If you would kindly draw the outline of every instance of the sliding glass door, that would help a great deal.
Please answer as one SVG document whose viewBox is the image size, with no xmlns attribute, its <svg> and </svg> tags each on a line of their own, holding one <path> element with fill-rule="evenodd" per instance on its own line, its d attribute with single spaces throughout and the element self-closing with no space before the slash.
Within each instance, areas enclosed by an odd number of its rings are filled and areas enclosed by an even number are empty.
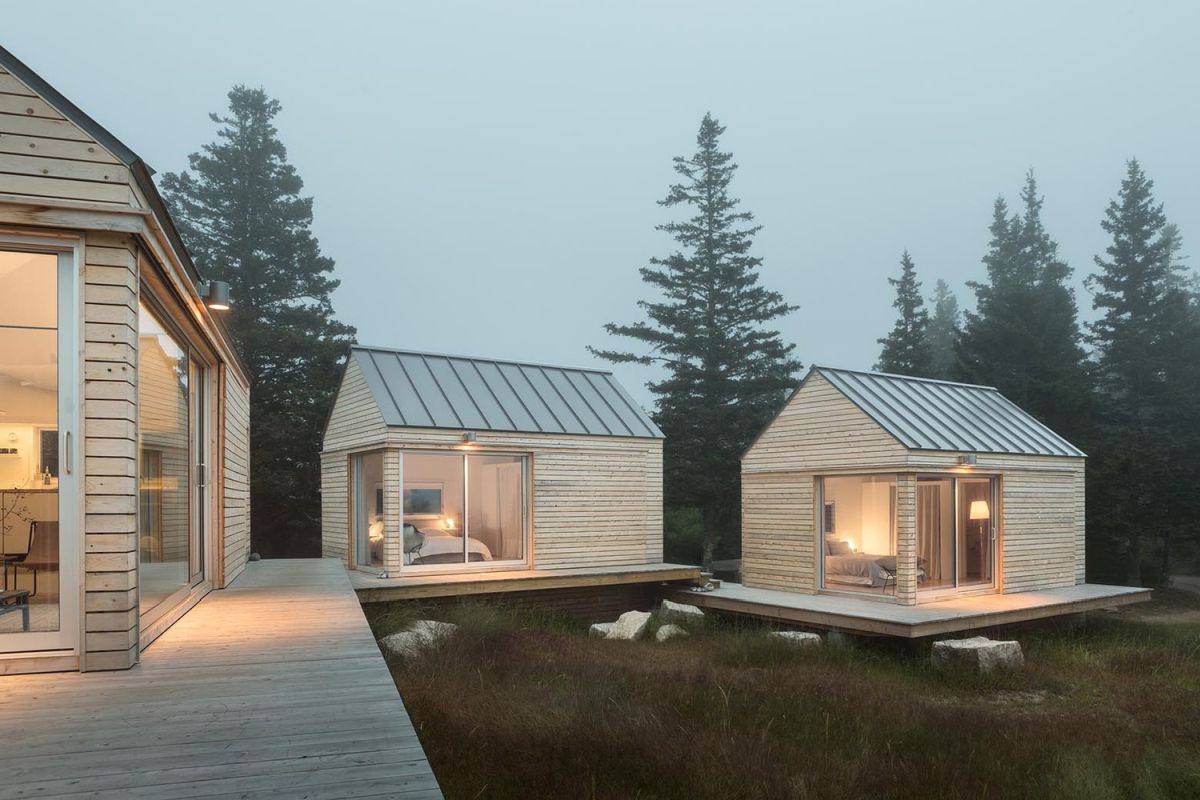
<svg viewBox="0 0 1200 800">
<path fill-rule="evenodd" d="M 0 590 L 0 652 L 70 649 L 78 645 L 78 495 L 75 422 L 77 415 L 76 329 L 77 309 L 74 257 L 71 252 L 56 252 L 0 242 L 0 565 L 4 574 Z"/>
<path fill-rule="evenodd" d="M 160 616 L 204 579 L 205 562 L 206 492 L 208 464 L 206 441 L 206 372 L 175 328 L 166 321 L 166 316 L 143 301 L 139 308 L 138 387 L 139 421 L 139 605 L 143 618 Z"/>
<path fill-rule="evenodd" d="M 528 518 L 527 501 L 528 457 L 524 455 L 471 452 L 405 451 L 402 456 L 404 565 L 413 567 L 454 565 L 480 567 L 523 564 L 527 560 Z"/>
<path fill-rule="evenodd" d="M 994 584 L 996 479 L 988 477 L 969 477 L 930 476 L 919 478 L 917 492 L 918 589 L 925 590 L 986 587 Z"/>
</svg>

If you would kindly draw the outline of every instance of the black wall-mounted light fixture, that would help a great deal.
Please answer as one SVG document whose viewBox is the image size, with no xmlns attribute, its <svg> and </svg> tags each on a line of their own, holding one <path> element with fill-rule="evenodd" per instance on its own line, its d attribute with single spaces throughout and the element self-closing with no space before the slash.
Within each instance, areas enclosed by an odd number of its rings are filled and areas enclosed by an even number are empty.
<svg viewBox="0 0 1200 800">
<path fill-rule="evenodd" d="M 462 443 L 468 445 L 474 444 L 477 440 L 476 433 L 472 431 L 468 431 L 463 433 L 462 439 Z"/>
<path fill-rule="evenodd" d="M 222 281 L 205 281 L 200 284 L 199 289 L 200 295 L 210 309 L 220 311 L 228 310 L 231 306 L 229 283 Z"/>
<path fill-rule="evenodd" d="M 977 463 L 977 458 L 976 454 L 960 454 L 957 459 L 957 463 L 962 466 L 975 466 Z"/>
</svg>

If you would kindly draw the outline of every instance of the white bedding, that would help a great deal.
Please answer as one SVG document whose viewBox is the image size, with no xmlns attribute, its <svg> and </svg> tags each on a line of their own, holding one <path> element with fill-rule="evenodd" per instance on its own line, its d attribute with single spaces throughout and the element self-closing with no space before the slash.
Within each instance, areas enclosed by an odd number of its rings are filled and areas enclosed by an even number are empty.
<svg viewBox="0 0 1200 800">
<path fill-rule="evenodd" d="M 884 586 L 887 576 L 879 564 L 880 560 L 894 569 L 896 557 L 883 555 L 854 553 L 842 555 L 827 555 L 825 563 L 825 577 L 827 582 L 863 586 L 879 587 Z M 918 582 L 925 577 L 925 569 L 918 564 Z"/>
<path fill-rule="evenodd" d="M 411 549 L 405 552 L 405 564 L 412 564 L 420 560 L 433 559 L 463 553 L 464 538 L 436 529 L 420 529 L 421 542 Z M 476 539 L 465 539 L 469 561 L 492 561 L 493 557 L 489 547 Z"/>
</svg>

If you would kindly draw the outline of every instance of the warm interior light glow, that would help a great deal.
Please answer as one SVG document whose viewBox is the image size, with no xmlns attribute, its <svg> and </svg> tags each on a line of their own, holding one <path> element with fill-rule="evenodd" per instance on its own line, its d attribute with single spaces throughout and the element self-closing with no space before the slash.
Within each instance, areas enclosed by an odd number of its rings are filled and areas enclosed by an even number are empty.
<svg viewBox="0 0 1200 800">
<path fill-rule="evenodd" d="M 853 541 L 847 540 L 843 540 L 849 547 L 852 552 L 857 552 L 857 545 Z"/>
<path fill-rule="evenodd" d="M 985 520 L 990 519 L 990 512 L 988 504 L 986 500 L 975 500 L 971 502 L 969 510 L 969 519 L 974 520 Z"/>
<path fill-rule="evenodd" d="M 443 529 L 448 530 L 456 530 L 456 523 L 454 517 L 446 517 L 443 521 Z"/>
</svg>

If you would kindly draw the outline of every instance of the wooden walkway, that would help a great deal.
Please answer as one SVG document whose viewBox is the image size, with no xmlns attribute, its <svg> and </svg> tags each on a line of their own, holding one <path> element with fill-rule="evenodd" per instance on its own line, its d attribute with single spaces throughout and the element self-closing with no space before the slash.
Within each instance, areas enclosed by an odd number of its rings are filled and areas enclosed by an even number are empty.
<svg viewBox="0 0 1200 800">
<path fill-rule="evenodd" d="M 736 583 L 724 582 L 719 589 L 704 593 L 677 590 L 671 593 L 674 599 L 706 608 L 819 628 L 827 628 L 854 633 L 910 638 L 949 634 L 1113 607 L 1150 600 L 1151 590 L 1144 588 L 1087 584 L 1055 589 L 1007 594 L 992 593 L 954 598 L 911 606 L 898 604 L 884 600 L 829 594 L 807 594 L 746 587 Z"/>
<path fill-rule="evenodd" d="M 69 673 L 0 677 L 0 798 L 208 798 L 214 800 L 265 798 L 441 798 L 440 790 L 340 561 L 314 559 L 252 562 L 231 588 L 212 593 L 145 651 L 140 665 L 126 672 Z"/>
</svg>

